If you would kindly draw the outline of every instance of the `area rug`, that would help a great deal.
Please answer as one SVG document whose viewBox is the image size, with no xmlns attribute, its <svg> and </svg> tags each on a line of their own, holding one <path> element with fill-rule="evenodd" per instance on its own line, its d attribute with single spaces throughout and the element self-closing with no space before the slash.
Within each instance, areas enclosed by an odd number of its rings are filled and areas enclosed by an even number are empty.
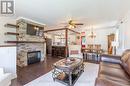
<svg viewBox="0 0 130 86">
<path fill-rule="evenodd" d="M 98 64 L 88 63 L 83 63 L 85 64 L 84 68 L 85 66 L 84 71 L 77 81 L 74 86 L 94 86 L 96 77 L 97 77 L 98 73 L 99 65 Z M 32 81 L 25 85 L 23 86 L 65 86 L 65 85 L 55 81 L 56 82 L 53 81 L 52 76 L 52 71 L 50 71 L 50 72 Z"/>
</svg>

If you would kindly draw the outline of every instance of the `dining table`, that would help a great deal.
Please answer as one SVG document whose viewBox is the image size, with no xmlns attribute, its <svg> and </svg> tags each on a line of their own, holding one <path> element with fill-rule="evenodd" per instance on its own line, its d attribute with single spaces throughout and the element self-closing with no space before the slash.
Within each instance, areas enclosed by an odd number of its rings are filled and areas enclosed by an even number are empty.
<svg viewBox="0 0 130 86">
<path fill-rule="evenodd" d="M 100 56 L 103 52 L 103 49 L 92 49 L 88 48 L 84 48 L 82 49 L 83 55 L 84 60 L 88 60 L 91 59 L 93 61 L 99 62 L 100 60 Z"/>
</svg>

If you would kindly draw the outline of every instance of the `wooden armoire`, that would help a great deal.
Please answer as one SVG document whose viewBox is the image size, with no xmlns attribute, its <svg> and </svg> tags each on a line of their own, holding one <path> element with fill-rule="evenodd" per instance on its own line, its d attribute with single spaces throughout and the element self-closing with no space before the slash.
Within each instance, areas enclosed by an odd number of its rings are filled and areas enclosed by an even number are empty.
<svg viewBox="0 0 130 86">
<path fill-rule="evenodd" d="M 113 41 L 115 40 L 115 34 L 111 33 L 113 34 L 108 35 L 108 54 L 112 54 L 113 51 L 112 42 Z"/>
</svg>

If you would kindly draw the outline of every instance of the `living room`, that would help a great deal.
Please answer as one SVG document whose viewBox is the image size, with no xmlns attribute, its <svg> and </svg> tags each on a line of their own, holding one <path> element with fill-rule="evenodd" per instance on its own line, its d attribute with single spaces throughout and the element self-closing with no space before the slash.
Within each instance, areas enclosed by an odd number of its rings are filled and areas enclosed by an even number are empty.
<svg viewBox="0 0 130 86">
<path fill-rule="evenodd" d="M 56 86 L 130 86 L 130 44 L 129 46 L 130 38 L 129 30 L 130 22 L 130 0 L 110 0 L 106 1 L 102 0 L 57 0 L 54 1 L 48 0 L 0 0 L 0 7 L 1 10 L 0 15 L 0 34 L 1 38 L 0 43 L 0 86 Z"/>
</svg>

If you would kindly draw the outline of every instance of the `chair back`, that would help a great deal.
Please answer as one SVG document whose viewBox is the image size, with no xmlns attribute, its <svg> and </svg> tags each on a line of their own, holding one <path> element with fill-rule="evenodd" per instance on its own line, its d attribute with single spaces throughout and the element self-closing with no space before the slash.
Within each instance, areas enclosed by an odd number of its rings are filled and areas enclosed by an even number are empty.
<svg viewBox="0 0 130 86">
<path fill-rule="evenodd" d="M 87 48 L 91 50 L 93 49 L 93 44 L 88 44 Z"/>
<path fill-rule="evenodd" d="M 81 51 L 81 45 L 69 45 L 68 48 L 69 46 L 68 50 L 69 48 L 69 57 L 70 57 L 83 58 Z"/>
<path fill-rule="evenodd" d="M 100 50 L 101 49 L 101 45 L 99 44 L 95 44 L 94 47 L 95 50 Z"/>
</svg>

